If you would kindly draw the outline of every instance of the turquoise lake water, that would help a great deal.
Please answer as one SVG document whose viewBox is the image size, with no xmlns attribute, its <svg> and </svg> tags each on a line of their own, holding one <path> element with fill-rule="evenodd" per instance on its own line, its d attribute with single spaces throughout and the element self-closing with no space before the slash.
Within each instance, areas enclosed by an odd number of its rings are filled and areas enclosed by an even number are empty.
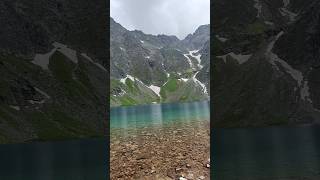
<svg viewBox="0 0 320 180">
<path fill-rule="evenodd" d="M 107 179 L 107 166 L 106 162 L 107 156 L 107 148 L 108 144 L 105 140 L 99 139 L 91 139 L 89 140 L 78 140 L 58 142 L 40 142 L 24 144 L 18 144 L 0 145 L 0 180 L 102 180 Z"/>
<path fill-rule="evenodd" d="M 210 114 L 210 107 L 208 101 L 201 101 L 199 102 L 182 103 L 158 104 L 144 105 L 124 107 L 119 107 L 111 108 L 110 117 L 110 125 L 111 129 L 116 128 L 136 128 L 153 126 L 157 126 L 174 122 L 185 122 L 194 121 L 209 120 Z"/>
<path fill-rule="evenodd" d="M 211 141 L 213 148 L 213 179 L 236 180 L 281 180 L 296 180 L 300 179 L 309 180 L 315 180 L 320 179 L 320 126 L 310 126 L 308 127 L 278 127 L 256 128 L 222 129 L 214 129 L 213 132 L 214 135 Z"/>
<path fill-rule="evenodd" d="M 40 142 L 21 144 L 0 145 L 0 180 L 99 180 L 107 179 L 107 151 L 108 141 L 101 139 L 84 139 L 80 140 L 53 142 Z M 173 122 L 186 122 L 196 120 L 196 121 L 204 119 L 208 120 L 209 116 L 209 102 L 192 102 L 194 103 L 172 104 L 156 104 L 139 106 L 111 108 L 111 128 L 118 128 L 141 127 L 157 125 Z"/>
</svg>

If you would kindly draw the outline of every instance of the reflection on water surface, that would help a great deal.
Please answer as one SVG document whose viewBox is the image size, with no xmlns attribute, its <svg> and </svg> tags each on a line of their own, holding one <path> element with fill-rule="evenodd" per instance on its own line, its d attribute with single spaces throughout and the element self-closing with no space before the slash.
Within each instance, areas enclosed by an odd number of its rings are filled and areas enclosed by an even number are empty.
<svg viewBox="0 0 320 180">
<path fill-rule="evenodd" d="M 119 107 L 111 108 L 111 113 L 110 117 L 111 121 L 111 129 L 116 128 L 139 128 L 147 126 L 160 125 L 166 124 L 172 122 L 189 122 L 194 120 L 199 121 L 208 119 L 210 114 L 209 105 L 209 101 L 200 101 L 202 102 L 183 103 L 161 104 L 142 105 L 138 106 L 123 107 Z"/>
</svg>

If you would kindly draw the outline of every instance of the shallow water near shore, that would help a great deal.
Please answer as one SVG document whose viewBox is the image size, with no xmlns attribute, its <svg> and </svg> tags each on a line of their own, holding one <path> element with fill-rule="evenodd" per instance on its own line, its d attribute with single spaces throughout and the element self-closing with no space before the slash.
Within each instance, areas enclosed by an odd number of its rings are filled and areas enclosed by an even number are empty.
<svg viewBox="0 0 320 180">
<path fill-rule="evenodd" d="M 111 179 L 177 179 L 181 177 L 196 179 L 198 178 L 205 179 L 209 179 L 210 173 L 210 148 L 209 101 L 184 103 L 166 104 L 157 104 L 129 107 L 121 107 L 111 109 L 110 149 L 110 157 Z"/>
<path fill-rule="evenodd" d="M 179 122 L 183 123 L 185 122 L 189 122 L 193 120 L 200 121 L 205 120 L 209 120 L 210 109 L 208 101 L 198 101 L 200 102 L 178 103 L 155 104 L 134 106 L 115 107 L 111 108 L 110 115 L 111 122 L 110 123 L 111 130 L 118 128 L 124 129 L 131 128 L 137 128 L 155 126 L 161 126 L 168 123 L 175 122 Z"/>
</svg>

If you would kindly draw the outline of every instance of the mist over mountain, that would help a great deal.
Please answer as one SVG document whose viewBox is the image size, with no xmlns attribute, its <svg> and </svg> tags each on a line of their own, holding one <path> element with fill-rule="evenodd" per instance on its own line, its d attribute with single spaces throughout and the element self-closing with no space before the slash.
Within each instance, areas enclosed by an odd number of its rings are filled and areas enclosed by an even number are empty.
<svg viewBox="0 0 320 180">
<path fill-rule="evenodd" d="M 188 35 L 184 40 L 179 40 L 176 36 L 158 35 L 154 35 L 146 34 L 139 30 L 131 31 L 127 30 L 110 17 L 110 48 L 111 56 L 110 63 L 111 85 L 111 106 L 130 105 L 150 103 L 171 102 L 181 102 L 199 100 L 205 100 L 209 98 L 209 66 L 210 57 L 208 52 L 210 36 L 209 25 L 202 25 L 193 33 Z"/>
</svg>

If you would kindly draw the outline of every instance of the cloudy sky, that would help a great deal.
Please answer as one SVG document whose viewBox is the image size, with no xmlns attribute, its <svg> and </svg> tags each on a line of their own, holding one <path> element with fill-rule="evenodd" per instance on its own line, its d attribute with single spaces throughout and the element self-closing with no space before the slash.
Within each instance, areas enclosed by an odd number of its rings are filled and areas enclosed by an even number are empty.
<svg viewBox="0 0 320 180">
<path fill-rule="evenodd" d="M 133 29 L 141 30 L 146 33 L 155 35 L 160 34 L 175 35 L 182 40 L 187 35 L 194 32 L 199 25 L 209 24 L 210 20 L 210 0 L 111 0 L 110 4 L 111 10 L 111 17 L 116 21 L 126 28 L 130 30 L 135 30 Z"/>
</svg>

